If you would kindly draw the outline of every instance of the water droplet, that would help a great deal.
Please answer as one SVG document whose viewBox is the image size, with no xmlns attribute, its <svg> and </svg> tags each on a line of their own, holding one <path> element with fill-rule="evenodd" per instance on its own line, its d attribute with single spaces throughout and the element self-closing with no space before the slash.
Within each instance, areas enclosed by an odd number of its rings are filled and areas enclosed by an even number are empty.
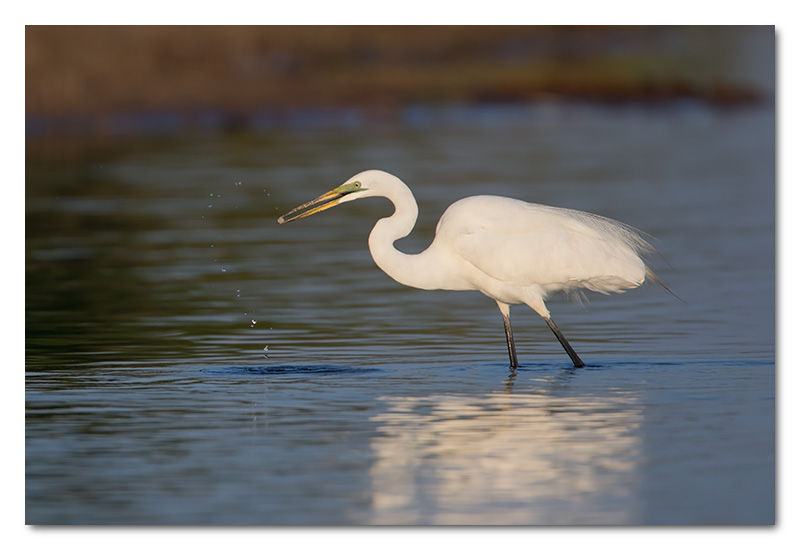
<svg viewBox="0 0 800 550">
<path fill-rule="evenodd" d="M 222 273 L 223 272 L 227 272 L 227 269 L 225 268 L 221 268 Z"/>
<path fill-rule="evenodd" d="M 254 319 L 252 319 L 251 322 L 251 327 L 254 327 L 257 323 L 258 322 Z"/>
<path fill-rule="evenodd" d="M 240 181 L 236 182 L 235 183 L 236 186 L 241 186 L 242 184 L 242 182 Z"/>
<path fill-rule="evenodd" d="M 268 351 L 268 345 L 265 345 L 264 349 L 262 350 L 264 351 Z"/>
<path fill-rule="evenodd" d="M 209 204 L 208 207 L 208 208 L 212 208 L 213 205 Z"/>
</svg>

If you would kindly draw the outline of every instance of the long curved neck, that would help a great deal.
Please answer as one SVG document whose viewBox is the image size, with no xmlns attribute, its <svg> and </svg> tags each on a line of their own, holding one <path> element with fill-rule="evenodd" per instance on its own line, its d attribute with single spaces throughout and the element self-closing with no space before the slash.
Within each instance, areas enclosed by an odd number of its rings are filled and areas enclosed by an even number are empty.
<svg viewBox="0 0 800 550">
<path fill-rule="evenodd" d="M 432 264 L 434 258 L 425 251 L 419 254 L 406 254 L 394 248 L 394 242 L 409 235 L 414 227 L 418 216 L 418 207 L 412 192 L 404 183 L 394 187 L 384 195 L 395 205 L 394 215 L 378 220 L 369 236 L 369 250 L 377 266 L 400 284 L 423 289 L 435 289 L 440 288 L 434 279 L 438 271 Z"/>
</svg>

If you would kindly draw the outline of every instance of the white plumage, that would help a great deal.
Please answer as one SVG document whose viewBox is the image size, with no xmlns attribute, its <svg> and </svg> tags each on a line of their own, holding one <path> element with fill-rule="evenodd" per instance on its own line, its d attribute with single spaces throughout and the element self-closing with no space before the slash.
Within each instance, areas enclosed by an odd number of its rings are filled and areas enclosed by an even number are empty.
<svg viewBox="0 0 800 550">
<path fill-rule="evenodd" d="M 358 174 L 337 188 L 292 210 L 277 220 L 282 223 L 302 218 L 344 202 L 374 196 L 387 197 L 395 206 L 394 214 L 377 222 L 369 237 L 369 249 L 377 265 L 399 283 L 421 289 L 478 290 L 496 301 L 503 316 L 512 369 L 518 366 L 510 322 L 509 305 L 525 303 L 546 320 L 577 368 L 584 365 L 550 317 L 545 301 L 548 295 L 560 291 L 586 290 L 604 293 L 620 292 L 640 286 L 650 274 L 641 255 L 653 250 L 640 232 L 617 221 L 584 212 L 535 204 L 499 196 L 472 196 L 455 202 L 445 211 L 437 225 L 435 238 L 429 247 L 419 254 L 406 254 L 397 250 L 393 243 L 411 233 L 418 216 L 417 204 L 410 189 L 396 176 L 377 170 L 370 170 Z"/>
</svg>

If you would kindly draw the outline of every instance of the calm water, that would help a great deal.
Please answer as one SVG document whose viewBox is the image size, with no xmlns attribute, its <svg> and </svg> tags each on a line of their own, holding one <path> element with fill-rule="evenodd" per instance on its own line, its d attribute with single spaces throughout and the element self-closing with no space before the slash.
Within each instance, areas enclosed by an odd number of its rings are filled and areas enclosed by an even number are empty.
<svg viewBox="0 0 800 550">
<path fill-rule="evenodd" d="M 247 134 L 115 140 L 62 157 L 58 149 L 30 141 L 26 180 L 26 521 L 35 524 L 770 524 L 775 518 L 775 234 L 774 114 L 769 108 L 728 112 L 688 105 L 660 110 L 569 107 L 408 109 L 398 121 L 367 125 L 356 117 L 298 120 L 292 128 Z M 466 195 L 488 193 L 597 212 L 651 233 L 663 257 L 653 259 L 656 270 L 683 302 L 653 285 L 614 297 L 592 295 L 584 306 L 564 297 L 551 300 L 549 310 L 589 367 L 577 371 L 539 316 L 519 306 L 511 310 L 522 368 L 510 376 L 501 317 L 493 302 L 477 293 L 426 292 L 400 287 L 372 264 L 365 240 L 374 221 L 392 211 L 383 200 L 360 201 L 284 227 L 274 223 L 277 216 L 367 168 L 381 168 L 401 176 L 415 192 L 421 211 L 416 232 L 397 246 L 408 253 L 424 249 L 445 206 Z"/>
</svg>

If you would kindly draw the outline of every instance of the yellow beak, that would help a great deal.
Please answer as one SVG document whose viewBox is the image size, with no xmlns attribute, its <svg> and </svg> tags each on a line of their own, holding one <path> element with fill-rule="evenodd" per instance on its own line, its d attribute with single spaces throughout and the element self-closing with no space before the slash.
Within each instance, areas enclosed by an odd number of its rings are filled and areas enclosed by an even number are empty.
<svg viewBox="0 0 800 550">
<path fill-rule="evenodd" d="M 322 195 L 293 209 L 277 219 L 277 223 L 281 224 L 303 218 L 325 210 L 337 205 L 344 194 L 337 188 Z"/>
</svg>

